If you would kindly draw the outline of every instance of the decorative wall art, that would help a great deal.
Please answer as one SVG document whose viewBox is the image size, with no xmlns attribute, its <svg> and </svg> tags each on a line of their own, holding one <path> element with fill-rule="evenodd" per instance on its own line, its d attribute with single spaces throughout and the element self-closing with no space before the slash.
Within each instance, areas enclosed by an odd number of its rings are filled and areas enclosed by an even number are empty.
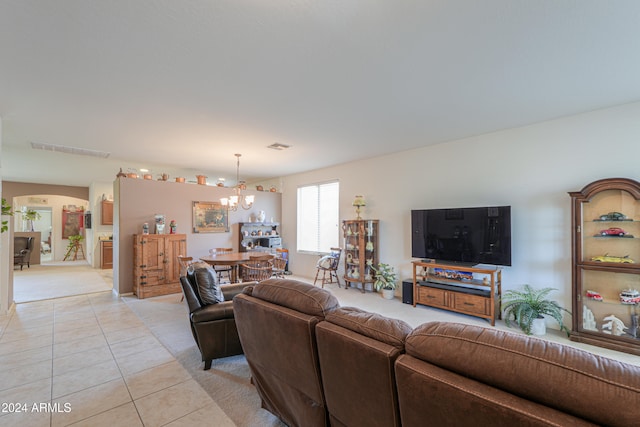
<svg viewBox="0 0 640 427">
<path fill-rule="evenodd" d="M 62 238 L 67 239 L 71 236 L 80 235 L 84 226 L 84 209 L 69 205 L 68 207 L 64 207 L 62 213 Z"/>
<path fill-rule="evenodd" d="M 228 222 L 228 209 L 223 207 L 220 202 L 209 202 L 193 201 L 193 233 L 216 233 L 227 232 L 229 231 Z"/>
</svg>

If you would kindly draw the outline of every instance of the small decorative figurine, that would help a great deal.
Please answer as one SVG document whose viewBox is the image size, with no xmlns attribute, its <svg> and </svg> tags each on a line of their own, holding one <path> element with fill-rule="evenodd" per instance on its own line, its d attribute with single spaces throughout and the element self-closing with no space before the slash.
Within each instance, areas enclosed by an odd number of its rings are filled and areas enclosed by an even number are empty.
<svg viewBox="0 0 640 427">
<path fill-rule="evenodd" d="M 145 222 L 143 225 L 143 235 L 148 235 L 149 233 L 149 224 Z"/>
<path fill-rule="evenodd" d="M 632 305 L 640 303 L 640 293 L 638 290 L 629 288 L 624 290 L 619 294 L 620 298 L 620 303 L 625 304 Z"/>
<path fill-rule="evenodd" d="M 176 220 L 171 220 L 170 223 L 170 234 L 176 234 L 177 230 L 177 224 Z"/>
<path fill-rule="evenodd" d="M 155 217 L 155 226 L 156 234 L 164 234 L 165 222 L 165 216 L 162 214 L 156 214 Z"/>
<path fill-rule="evenodd" d="M 592 311 L 585 305 L 583 307 L 583 327 L 585 330 L 594 331 L 598 332 L 596 325 L 595 317 Z"/>
<path fill-rule="evenodd" d="M 619 336 L 625 334 L 624 329 L 627 329 L 623 322 L 614 315 L 610 315 L 602 319 L 606 322 L 602 326 L 602 332 L 608 334 Z"/>
</svg>

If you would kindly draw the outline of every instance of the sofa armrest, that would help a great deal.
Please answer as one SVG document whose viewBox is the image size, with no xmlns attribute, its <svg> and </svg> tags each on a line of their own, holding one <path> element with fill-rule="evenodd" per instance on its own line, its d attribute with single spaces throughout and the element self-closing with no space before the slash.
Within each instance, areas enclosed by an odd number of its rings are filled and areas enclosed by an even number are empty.
<svg viewBox="0 0 640 427">
<path fill-rule="evenodd" d="M 229 284 L 221 285 L 220 287 L 224 296 L 225 301 L 231 301 L 235 295 L 242 293 L 245 287 L 250 286 L 248 285 L 253 285 L 258 282 L 245 282 L 241 283 Z"/>
<path fill-rule="evenodd" d="M 191 319 L 193 323 L 200 323 L 234 318 L 233 305 L 233 301 L 226 301 L 221 303 L 213 304 L 205 306 L 191 313 Z"/>
</svg>

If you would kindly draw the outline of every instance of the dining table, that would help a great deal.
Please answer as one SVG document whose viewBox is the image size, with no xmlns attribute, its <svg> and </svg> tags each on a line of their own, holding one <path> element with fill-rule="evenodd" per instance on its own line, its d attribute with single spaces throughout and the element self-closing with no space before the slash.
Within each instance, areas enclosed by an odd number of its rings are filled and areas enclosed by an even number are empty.
<svg viewBox="0 0 640 427">
<path fill-rule="evenodd" d="M 252 256 L 256 256 L 256 252 L 231 252 L 233 253 L 216 254 L 200 257 L 200 260 L 213 266 L 218 265 L 229 265 L 232 267 L 231 274 L 231 283 L 238 283 L 238 272 L 240 264 L 242 264 L 250 260 Z"/>
</svg>

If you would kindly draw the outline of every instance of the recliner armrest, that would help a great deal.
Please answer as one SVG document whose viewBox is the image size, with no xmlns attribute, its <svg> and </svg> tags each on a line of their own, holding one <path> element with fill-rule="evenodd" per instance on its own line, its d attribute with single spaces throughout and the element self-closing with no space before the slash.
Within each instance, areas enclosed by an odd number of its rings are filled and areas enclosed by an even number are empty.
<svg viewBox="0 0 640 427">
<path fill-rule="evenodd" d="M 224 302 L 205 306 L 191 313 L 191 318 L 192 322 L 197 323 L 234 318 L 233 307 L 233 301 L 226 301 Z"/>
<path fill-rule="evenodd" d="M 244 282 L 242 283 L 229 284 L 221 285 L 220 287 L 226 301 L 231 301 L 235 295 L 242 293 L 242 292 L 246 286 L 253 285 L 258 282 Z"/>
</svg>

